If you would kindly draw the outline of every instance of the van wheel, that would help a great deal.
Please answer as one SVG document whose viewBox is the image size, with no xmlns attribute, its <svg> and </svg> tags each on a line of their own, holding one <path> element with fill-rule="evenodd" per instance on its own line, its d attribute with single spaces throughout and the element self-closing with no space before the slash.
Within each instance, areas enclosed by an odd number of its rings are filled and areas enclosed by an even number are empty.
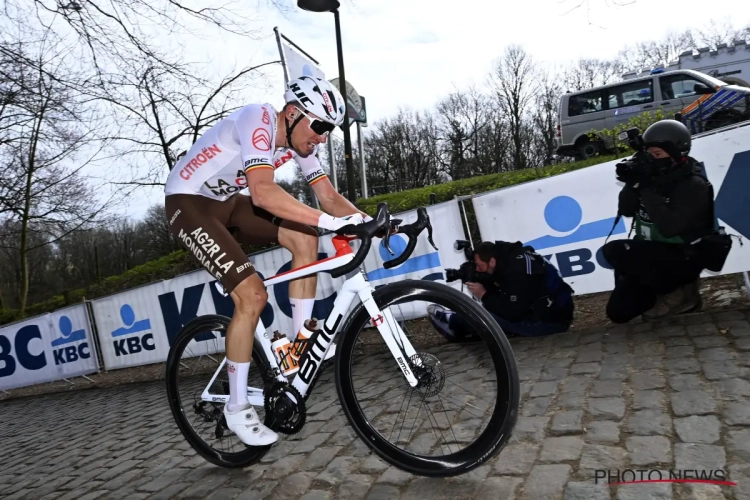
<svg viewBox="0 0 750 500">
<path fill-rule="evenodd" d="M 594 141 L 586 140 L 581 142 L 577 146 L 577 159 L 584 160 L 595 156 L 602 151 L 602 143 L 599 141 Z"/>
</svg>

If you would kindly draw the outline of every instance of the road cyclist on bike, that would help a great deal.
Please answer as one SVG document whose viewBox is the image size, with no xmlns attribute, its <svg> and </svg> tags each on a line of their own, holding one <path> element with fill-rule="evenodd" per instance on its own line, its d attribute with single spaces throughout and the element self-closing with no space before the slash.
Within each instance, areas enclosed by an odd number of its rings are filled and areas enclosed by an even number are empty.
<svg viewBox="0 0 750 500">
<path fill-rule="evenodd" d="M 254 333 L 268 296 L 263 282 L 241 248 L 240 243 L 253 245 L 276 243 L 292 252 L 292 270 L 316 262 L 318 253 L 318 233 L 312 226 L 334 231 L 351 224 L 356 225 L 371 219 L 335 190 L 316 157 L 317 149 L 345 119 L 345 102 L 339 91 L 326 80 L 304 76 L 288 83 L 284 96 L 285 104 L 279 113 L 271 104 L 249 104 L 235 111 L 208 129 L 176 164 L 169 174 L 165 188 L 165 206 L 171 232 L 221 284 L 235 303 L 234 313 L 226 333 L 226 351 L 230 398 L 224 409 L 227 426 L 248 446 L 266 446 L 278 441 L 278 435 L 262 423 L 246 396 Z M 292 159 L 296 161 L 319 201 L 323 211 L 307 206 L 290 195 L 274 182 L 274 170 Z M 312 314 L 318 277 L 313 274 L 289 283 L 289 296 L 293 314 L 293 334 L 297 334 Z M 247 186 L 250 196 L 240 193 Z"/>
</svg>

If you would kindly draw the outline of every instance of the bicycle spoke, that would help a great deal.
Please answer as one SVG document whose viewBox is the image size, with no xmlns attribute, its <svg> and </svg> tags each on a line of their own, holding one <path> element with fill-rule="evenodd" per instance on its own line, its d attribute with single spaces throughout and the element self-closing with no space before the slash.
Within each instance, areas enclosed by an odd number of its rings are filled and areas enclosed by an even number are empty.
<svg viewBox="0 0 750 500">
<path fill-rule="evenodd" d="M 398 418 L 398 415 L 400 415 L 403 408 L 403 404 L 406 400 L 406 394 L 405 392 L 404 399 L 402 402 L 401 408 L 400 408 L 396 418 L 394 420 L 394 425 L 391 431 L 390 437 L 393 433 L 394 428 L 395 429 Z M 411 401 L 411 399 L 413 392 L 408 390 L 409 394 L 409 401 Z M 403 423 L 402 421 L 402 426 L 400 430 L 399 435 L 400 437 L 400 434 L 403 429 Z M 407 408 L 407 412 L 408 414 L 408 410 Z M 397 440 L 398 442 L 398 437 Z"/>
<path fill-rule="evenodd" d="M 407 342 L 416 349 L 417 357 L 409 360 L 409 366 L 418 380 L 423 379 L 415 388 L 406 384 L 400 370 L 382 337 L 372 334 L 370 329 L 362 329 L 355 342 L 357 355 L 352 359 L 352 377 L 359 408 L 371 426 L 393 445 L 411 453 L 442 456 L 452 454 L 470 445 L 489 423 L 497 400 L 497 381 L 487 377 L 492 371 L 493 359 L 487 356 L 487 347 L 481 343 L 474 345 L 447 344 L 426 321 L 400 324 L 397 317 L 405 317 L 400 305 L 391 308 L 388 324 L 394 331 L 399 326 L 404 335 L 394 335 L 402 352 Z"/>
</svg>

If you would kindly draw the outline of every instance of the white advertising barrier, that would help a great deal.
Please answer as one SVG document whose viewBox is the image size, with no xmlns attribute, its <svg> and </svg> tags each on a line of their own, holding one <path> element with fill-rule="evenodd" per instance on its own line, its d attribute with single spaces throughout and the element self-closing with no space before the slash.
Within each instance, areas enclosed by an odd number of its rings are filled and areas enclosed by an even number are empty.
<svg viewBox="0 0 750 500">
<path fill-rule="evenodd" d="M 616 160 L 557 176 L 503 189 L 474 197 L 473 202 L 479 227 L 483 240 L 519 241 L 532 246 L 557 267 L 563 277 L 574 289 L 577 295 L 611 290 L 614 285 L 612 270 L 601 254 L 601 249 L 614 223 L 618 205 L 618 196 L 623 184 L 615 179 Z M 704 163 L 708 177 L 714 187 L 716 217 L 729 233 L 744 236 L 742 247 L 735 238 L 732 249 L 721 274 L 741 272 L 750 268 L 750 245 L 747 240 L 750 236 L 750 199 L 747 194 L 750 183 L 750 125 L 701 137 L 694 137 L 691 156 Z M 622 218 L 609 240 L 626 238 L 631 226 L 631 218 Z M 717 274 L 704 272 L 703 277 Z"/>
<path fill-rule="evenodd" d="M 101 298 L 92 302 L 92 306 L 104 362 L 106 370 L 166 361 L 172 341 L 183 326 L 193 318 L 206 314 L 220 314 L 231 317 L 234 309 L 233 301 L 219 292 L 215 285 L 216 281 L 207 271 L 200 270 L 157 283 Z M 391 257 L 378 240 L 374 240 L 363 267 L 374 287 L 403 279 L 442 280 L 444 268 L 457 268 L 464 260 L 462 252 L 454 251 L 453 242 L 464 237 L 457 200 L 426 208 L 434 227 L 433 239 L 440 252 L 435 251 L 428 243 L 426 231 L 421 235 L 415 250 L 405 263 L 391 270 L 382 268 L 384 260 L 397 257 L 406 246 L 406 237 L 394 234 L 391 239 L 391 248 L 396 256 Z M 260 318 L 271 332 L 275 330 L 291 335 L 292 323 L 287 281 L 268 288 L 269 301 Z M 291 269 L 291 253 L 282 247 L 254 255 L 249 258 L 263 279 Z M 345 277 L 332 279 L 328 273 L 320 273 L 313 316 L 321 318 L 327 314 Z M 331 240 L 333 235 L 326 235 L 320 239 L 319 259 L 335 255 Z M 409 223 L 417 220 L 416 210 L 406 213 L 392 215 Z M 399 313 L 408 318 L 423 316 L 425 311 L 405 310 L 401 307 Z"/>
<path fill-rule="evenodd" d="M 5 390 L 74 377 L 97 372 L 99 368 L 86 306 L 81 304 L 42 315 L 9 325 L 0 329 L 0 390 Z"/>
</svg>

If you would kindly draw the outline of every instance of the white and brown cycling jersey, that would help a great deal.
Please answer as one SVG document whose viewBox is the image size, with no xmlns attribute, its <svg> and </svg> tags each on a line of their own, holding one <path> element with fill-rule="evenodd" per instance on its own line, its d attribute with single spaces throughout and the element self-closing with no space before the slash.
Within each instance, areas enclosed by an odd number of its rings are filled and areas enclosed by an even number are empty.
<svg viewBox="0 0 750 500">
<path fill-rule="evenodd" d="M 193 194 L 223 201 L 247 187 L 246 172 L 262 168 L 277 169 L 290 160 L 295 160 L 308 183 L 312 185 L 327 176 L 314 153 L 304 158 L 289 148 L 279 148 L 275 146 L 277 112 L 271 104 L 261 104 L 249 104 L 235 111 L 214 125 L 199 138 L 173 168 L 166 181 L 165 195 L 180 194 Z"/>
</svg>

